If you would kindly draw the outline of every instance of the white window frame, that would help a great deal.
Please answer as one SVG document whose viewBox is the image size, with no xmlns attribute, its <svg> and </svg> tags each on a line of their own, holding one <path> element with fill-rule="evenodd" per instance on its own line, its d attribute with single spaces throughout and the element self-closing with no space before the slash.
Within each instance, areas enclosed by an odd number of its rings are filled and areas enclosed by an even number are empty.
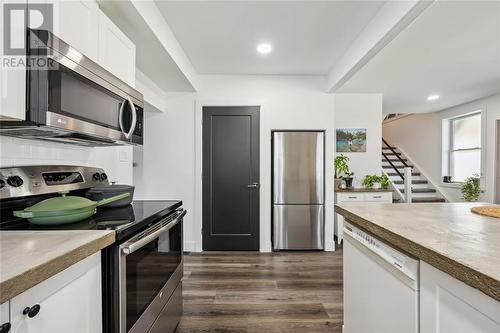
<svg viewBox="0 0 500 333">
<path fill-rule="evenodd" d="M 448 131 L 449 129 L 448 152 L 448 175 L 452 176 L 453 164 L 452 153 L 459 151 L 470 151 L 479 150 L 481 158 L 480 159 L 480 168 L 479 175 L 481 178 L 482 162 L 482 139 L 483 135 L 482 130 L 483 116 L 481 110 L 480 110 L 469 113 L 455 117 L 449 119 L 449 124 Z M 478 116 L 477 115 L 481 115 L 480 139 L 480 143 L 479 147 L 474 147 L 454 149 L 454 121 L 474 116 Z M 452 179 L 452 183 L 459 184 L 464 183 L 461 181 L 456 181 Z"/>
</svg>

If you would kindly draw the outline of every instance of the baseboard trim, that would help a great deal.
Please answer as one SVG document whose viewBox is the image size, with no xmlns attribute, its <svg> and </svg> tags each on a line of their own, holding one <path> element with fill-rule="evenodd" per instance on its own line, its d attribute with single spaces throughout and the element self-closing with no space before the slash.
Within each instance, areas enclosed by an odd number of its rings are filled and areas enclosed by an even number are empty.
<svg viewBox="0 0 500 333">
<path fill-rule="evenodd" d="M 187 252 L 198 252 L 196 248 L 196 243 L 193 241 L 184 241 L 184 251 Z"/>
<path fill-rule="evenodd" d="M 326 240 L 325 246 L 325 250 L 323 251 L 330 252 L 334 252 L 336 250 L 335 245 L 335 241 L 333 240 L 328 240 L 327 242 Z"/>
<path fill-rule="evenodd" d="M 269 240 L 269 242 L 264 242 L 264 244 L 260 244 L 260 248 L 259 251 L 265 253 L 273 252 L 272 251 L 272 244 Z"/>
</svg>

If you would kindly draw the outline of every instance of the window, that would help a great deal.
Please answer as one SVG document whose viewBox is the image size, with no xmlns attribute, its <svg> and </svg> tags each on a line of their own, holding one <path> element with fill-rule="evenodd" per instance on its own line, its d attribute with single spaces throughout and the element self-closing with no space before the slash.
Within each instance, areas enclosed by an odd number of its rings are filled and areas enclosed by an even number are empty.
<svg viewBox="0 0 500 333">
<path fill-rule="evenodd" d="M 459 117 L 450 119 L 449 124 L 450 124 L 449 157 L 449 174 L 453 182 L 463 182 L 468 177 L 481 173 L 481 112 L 477 112 Z"/>
</svg>

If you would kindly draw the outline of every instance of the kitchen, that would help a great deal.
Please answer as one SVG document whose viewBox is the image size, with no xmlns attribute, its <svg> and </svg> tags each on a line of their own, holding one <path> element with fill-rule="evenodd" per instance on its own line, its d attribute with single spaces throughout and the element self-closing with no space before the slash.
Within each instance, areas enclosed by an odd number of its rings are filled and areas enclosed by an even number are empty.
<svg viewBox="0 0 500 333">
<path fill-rule="evenodd" d="M 378 229 L 412 238 L 395 226 L 383 224 L 386 219 L 341 204 L 335 208 L 337 195 L 377 199 L 397 190 L 366 189 L 359 193 L 342 192 L 335 187 L 335 156 L 348 155 L 355 188 L 361 188 L 364 176 L 382 174 L 383 119 L 398 96 L 409 97 L 402 102 L 434 112 L 498 93 L 498 41 L 472 59 L 467 83 L 471 93 L 452 98 L 455 78 L 424 89 L 416 83 L 437 80 L 441 74 L 424 72 L 426 63 L 415 64 L 422 74 L 405 88 L 413 94 L 405 96 L 389 75 L 373 81 L 377 66 L 391 74 L 391 55 L 399 45 L 425 49 L 443 41 L 455 29 L 460 43 L 466 43 L 476 38 L 462 33 L 476 24 L 479 38 L 498 37 L 498 3 L 388 2 L 276 2 L 88 1 L 52 1 L 53 27 L 30 23 L 37 46 L 28 56 L 56 60 L 56 68 L 1 68 L 2 100 L 1 120 L 2 224 L 7 221 L 13 228 L 1 231 L 1 317 L 12 332 L 159 332 L 192 332 L 215 331 L 269 332 L 368 331 L 362 327 L 349 326 L 349 318 L 364 309 L 361 301 L 348 308 L 346 247 L 355 238 L 344 233 L 349 224 L 390 245 L 415 262 L 424 261 L 471 289 L 477 300 L 455 295 L 480 311 L 481 315 L 459 308 L 472 316 L 470 327 L 462 325 L 463 331 L 496 331 L 498 327 L 498 278 L 495 241 L 499 236 L 496 219 L 471 215 L 483 236 L 475 240 L 471 235 L 449 245 L 467 250 L 486 266 L 478 265 L 433 243 L 433 235 L 452 231 L 429 227 L 428 243 L 417 237 L 408 245 L 399 243 Z M 286 192 L 287 174 L 280 180 L 279 158 L 277 135 L 319 133 L 314 146 L 305 146 L 296 162 L 290 161 L 283 170 L 315 170 L 316 183 L 307 183 L 306 202 L 294 196 L 279 202 L 279 188 Z M 35 225 L 25 210 L 42 199 L 57 200 L 54 205 L 60 214 L 74 195 L 79 197 L 78 208 L 95 214 L 85 220 L 56 227 Z M 488 182 L 496 177 L 494 160 L 496 136 L 487 117 L 500 118 L 497 99 L 485 100 L 483 158 L 485 193 L 480 201 L 496 203 Z M 337 129 L 365 129 L 365 152 L 340 152 L 335 145 Z M 133 204 L 112 208 L 91 207 L 106 194 L 108 198 L 128 191 Z M 451 28 L 425 41 L 409 38 L 431 27 L 441 27 L 445 18 Z M 417 308 L 411 331 L 433 331 L 423 323 L 425 310 Z M 446 268 L 421 254 L 414 246 L 445 256 Z M 312 208 L 311 214 L 287 213 L 280 209 L 288 204 Z M 439 66 L 454 66 L 451 74 L 461 73 L 463 56 L 451 64 L 441 60 Z M 443 95 L 436 103 L 424 100 L 435 89 Z M 16 30 L 22 37 L 28 24 L 18 17 Z M 345 216 L 343 241 L 338 232 L 340 213 Z M 291 241 L 296 234 L 313 241 L 299 244 Z M 383 209 L 400 214 L 401 202 Z M 419 279 L 416 296 L 422 300 L 423 276 Z M 439 215 L 439 219 L 453 221 L 452 211 Z M 8 53 L 2 39 L 2 57 L 17 57 Z M 279 239 L 291 242 L 288 249 L 278 246 Z M 149 289 L 140 301 L 137 287 Z M 34 12 L 48 9 L 28 2 Z M 3 18 L 11 2 L 2 1 Z M 443 326 L 440 330 L 453 332 L 461 329 Z M 439 50 L 455 52 L 454 44 Z M 299 182 L 292 194 L 305 188 Z M 418 163 L 418 171 L 427 174 L 425 167 Z M 292 142 L 281 147 L 303 147 Z M 61 308 L 69 313 L 59 320 Z M 471 232 L 467 226 L 455 232 Z M 442 58 L 436 53 L 429 63 Z M 145 268 L 151 258 L 154 267 Z"/>
</svg>

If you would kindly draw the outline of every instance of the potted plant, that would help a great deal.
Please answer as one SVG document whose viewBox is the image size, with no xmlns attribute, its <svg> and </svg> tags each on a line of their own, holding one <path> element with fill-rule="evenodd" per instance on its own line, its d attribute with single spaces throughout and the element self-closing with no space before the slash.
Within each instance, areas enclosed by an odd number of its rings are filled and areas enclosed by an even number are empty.
<svg viewBox="0 0 500 333">
<path fill-rule="evenodd" d="M 378 188 L 387 189 L 389 186 L 389 179 L 387 175 L 384 174 L 380 176 L 376 175 L 369 175 L 365 176 L 362 182 L 362 185 L 366 188 L 370 188 L 380 189 Z"/>
<path fill-rule="evenodd" d="M 376 175 L 366 175 L 363 180 L 362 183 L 362 185 L 366 188 L 380 188 L 380 177 Z M 377 186 L 374 185 L 378 184 L 377 185 Z"/>
<path fill-rule="evenodd" d="M 341 179 L 343 179 L 343 177 L 349 173 L 349 168 L 348 164 L 349 158 L 347 157 L 342 154 L 334 158 L 335 159 L 334 163 L 335 169 L 335 188 L 339 188 L 341 183 Z"/>
<path fill-rule="evenodd" d="M 385 174 L 383 174 L 380 178 L 381 188 L 384 189 L 388 189 L 390 184 L 390 182 L 388 176 Z"/>
<path fill-rule="evenodd" d="M 352 188 L 353 186 L 352 187 L 354 172 L 346 172 L 342 177 L 345 183 L 347 188 Z"/>
<path fill-rule="evenodd" d="M 482 191 L 481 192 L 480 183 L 480 179 L 479 175 L 475 174 L 470 177 L 466 178 L 465 182 L 461 185 L 461 189 L 462 197 L 465 201 L 473 202 L 471 201 L 478 201 L 480 195 Z"/>
</svg>

